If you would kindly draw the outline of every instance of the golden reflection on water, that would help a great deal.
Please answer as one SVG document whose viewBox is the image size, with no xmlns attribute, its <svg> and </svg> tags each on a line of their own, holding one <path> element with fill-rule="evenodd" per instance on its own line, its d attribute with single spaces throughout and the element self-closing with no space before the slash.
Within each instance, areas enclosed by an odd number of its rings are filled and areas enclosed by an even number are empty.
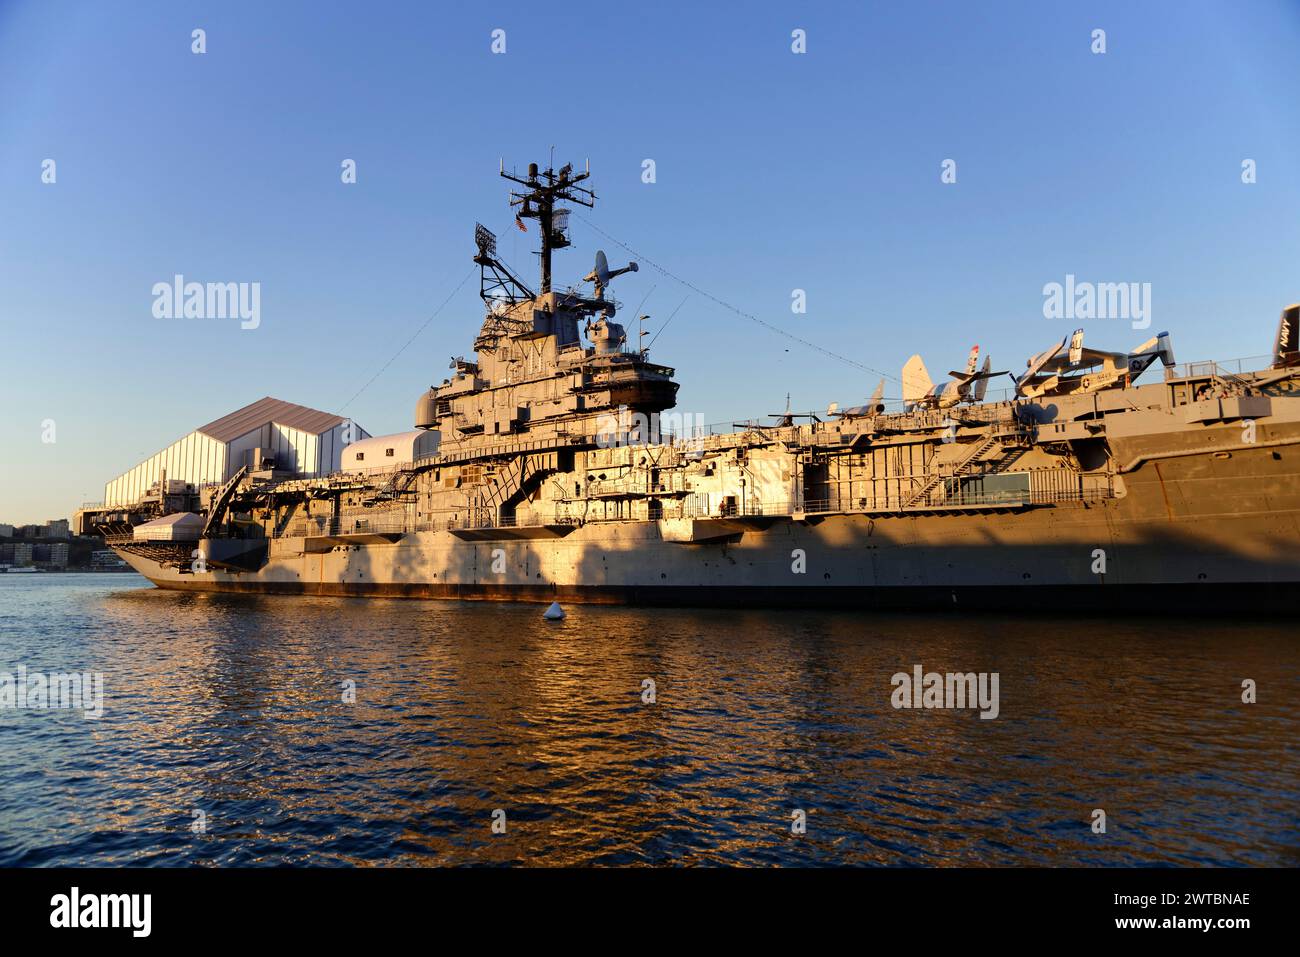
<svg viewBox="0 0 1300 957">
<path fill-rule="evenodd" d="M 7 770 L 0 773 L 0 863 L 701 864 L 978 864 L 1296 863 L 1298 655 L 1288 624 L 1144 620 L 1122 622 L 570 607 L 565 622 L 545 623 L 532 605 L 176 594 L 100 580 L 75 585 L 17 599 L 17 616 L 0 627 L 6 658 L 104 670 L 108 700 L 100 723 L 65 714 L 2 715 Z M 929 671 L 998 671 L 1001 715 L 986 722 L 974 712 L 893 710 L 890 677 L 917 664 Z M 1087 828 L 1092 808 L 1105 807 L 1111 826 L 1103 838 Z M 1262 688 L 1258 705 L 1240 703 L 1244 676 Z M 795 809 L 808 813 L 807 834 L 790 833 Z M 207 813 L 208 833 L 190 832 L 194 809 Z M 506 811 L 506 834 L 490 830 L 495 809 Z M 646 678 L 655 681 L 656 702 L 641 701 Z M 356 703 L 343 701 L 346 681 L 356 682 Z"/>
</svg>

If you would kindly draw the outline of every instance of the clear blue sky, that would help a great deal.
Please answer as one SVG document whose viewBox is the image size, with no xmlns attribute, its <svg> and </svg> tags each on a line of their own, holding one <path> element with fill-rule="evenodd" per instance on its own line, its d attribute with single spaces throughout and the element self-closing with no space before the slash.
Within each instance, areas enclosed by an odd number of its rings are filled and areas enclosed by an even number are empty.
<svg viewBox="0 0 1300 957">
<path fill-rule="evenodd" d="M 0 1 L 0 522 L 39 521 L 68 514 L 114 476 L 193 428 L 266 394 L 354 417 L 374 434 L 410 429 L 416 396 L 444 376 L 449 355 L 468 353 L 481 318 L 475 279 L 357 401 L 343 408 L 471 269 L 473 222 L 496 228 L 504 255 L 531 278 L 531 239 L 513 230 L 497 162 L 591 161 L 601 228 L 722 300 L 864 364 L 894 373 L 917 350 L 933 372 L 958 367 L 975 341 L 1011 370 L 1076 324 L 1042 317 L 1042 287 L 1073 273 L 1082 280 L 1151 282 L 1153 329 L 1171 329 L 1179 360 L 1265 354 L 1281 307 L 1300 298 L 1300 2 L 1117 2 L 618 4 L 123 2 Z M 780 410 L 789 391 L 796 409 L 862 402 L 877 378 L 788 341 L 694 294 L 655 344 L 653 357 L 678 368 L 680 410 L 717 422 Z M 177 273 L 199 281 L 261 282 L 261 328 L 244 332 L 236 322 L 154 319 L 151 287 Z M 688 292 L 650 267 L 617 281 L 629 313 L 647 292 L 653 328 Z M 599 246 L 619 265 L 627 253 L 575 222 L 575 248 L 557 256 L 557 279 L 580 279 Z M 1089 345 L 1124 349 L 1146 337 L 1119 320 L 1086 322 Z M 808 314 L 790 312 L 792 289 L 807 290 Z M 358 184 L 339 182 L 344 158 L 357 160 Z M 193 28 L 207 30 L 207 54 L 190 53 Z M 506 29 L 507 54 L 490 53 L 492 29 Z M 807 30 L 807 54 L 790 52 L 792 29 Z M 940 184 L 940 164 L 957 160 L 957 184 Z M 1258 183 L 1240 183 L 1244 158 L 1257 161 Z M 1106 30 L 1107 53 L 1090 53 L 1092 29 Z M 41 162 L 57 161 L 57 184 L 41 184 Z M 657 183 L 641 183 L 643 159 L 656 160 Z M 56 443 L 41 443 L 43 419 L 56 421 Z"/>
</svg>

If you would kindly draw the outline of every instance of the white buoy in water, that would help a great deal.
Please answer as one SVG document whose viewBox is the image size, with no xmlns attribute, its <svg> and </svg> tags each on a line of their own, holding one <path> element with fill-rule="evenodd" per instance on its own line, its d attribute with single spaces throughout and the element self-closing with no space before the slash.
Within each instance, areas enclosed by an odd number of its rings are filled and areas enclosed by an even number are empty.
<svg viewBox="0 0 1300 957">
<path fill-rule="evenodd" d="M 558 602 L 553 602 L 544 613 L 543 617 L 548 620 L 561 620 L 565 618 L 565 613 Z"/>
</svg>

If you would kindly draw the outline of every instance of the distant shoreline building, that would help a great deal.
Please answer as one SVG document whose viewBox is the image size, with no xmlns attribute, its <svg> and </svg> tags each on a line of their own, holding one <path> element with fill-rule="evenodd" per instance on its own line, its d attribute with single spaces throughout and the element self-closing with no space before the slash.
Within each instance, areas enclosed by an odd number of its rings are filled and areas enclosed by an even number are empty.
<svg viewBox="0 0 1300 957">
<path fill-rule="evenodd" d="M 0 524 L 0 538 L 21 538 L 26 540 L 41 539 L 71 539 L 70 524 L 69 519 L 54 519 L 47 521 L 44 525 L 30 524 L 18 526 L 10 524 Z"/>
<path fill-rule="evenodd" d="M 100 570 L 91 559 L 96 544 L 102 545 L 98 538 L 72 536 L 69 519 L 53 519 L 43 525 L 30 524 L 18 526 L 8 523 L 0 524 L 0 571 L 18 567 L 30 567 L 56 571 L 87 569 Z M 105 565 L 106 569 L 122 568 L 120 564 L 113 562 Z M 111 550 L 104 550 L 107 557 L 116 559 Z"/>
<path fill-rule="evenodd" d="M 126 562 L 110 549 L 95 549 L 91 554 L 89 559 L 88 568 L 93 571 L 104 571 L 125 570 L 129 568 Z"/>
<path fill-rule="evenodd" d="M 34 547 L 31 543 L 17 542 L 12 544 L 9 550 L 9 561 L 8 563 L 16 567 L 24 567 L 34 564 Z"/>
</svg>

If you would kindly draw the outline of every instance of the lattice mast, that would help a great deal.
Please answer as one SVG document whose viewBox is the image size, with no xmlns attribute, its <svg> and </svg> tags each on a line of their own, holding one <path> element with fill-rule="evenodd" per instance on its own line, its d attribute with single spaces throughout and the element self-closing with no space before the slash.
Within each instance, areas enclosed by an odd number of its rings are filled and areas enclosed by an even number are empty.
<svg viewBox="0 0 1300 957">
<path fill-rule="evenodd" d="M 518 207 L 518 222 L 528 219 L 537 219 L 540 229 L 540 290 L 543 295 L 551 291 L 552 251 L 571 245 L 567 232 L 568 209 L 555 207 L 557 202 L 567 202 L 592 208 L 597 197 L 593 191 L 577 185 L 591 177 L 589 169 L 575 174 L 572 164 L 566 164 L 556 171 L 549 167 L 540 172 L 537 163 L 530 163 L 526 178 L 500 168 L 500 175 L 523 188 L 511 191 L 511 207 Z"/>
</svg>

